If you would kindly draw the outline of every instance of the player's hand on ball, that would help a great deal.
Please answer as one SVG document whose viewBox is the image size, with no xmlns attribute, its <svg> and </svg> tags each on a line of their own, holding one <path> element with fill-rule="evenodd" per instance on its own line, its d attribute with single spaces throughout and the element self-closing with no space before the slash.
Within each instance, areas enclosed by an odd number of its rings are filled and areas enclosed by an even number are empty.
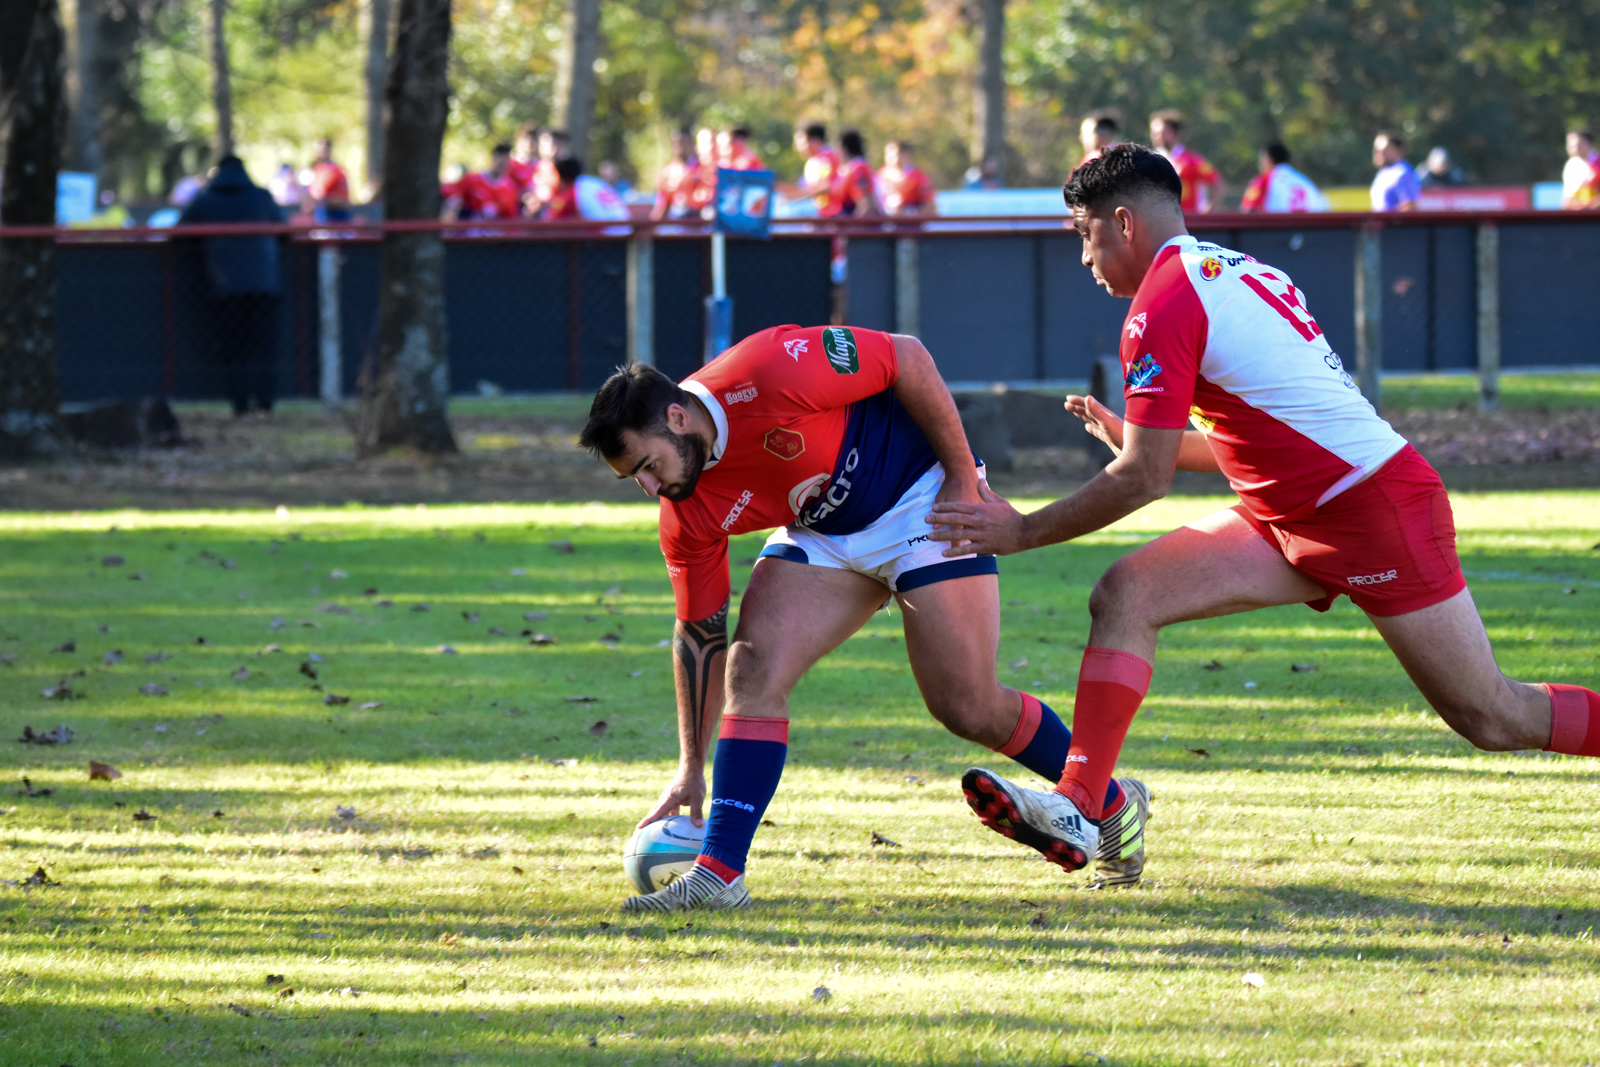
<svg viewBox="0 0 1600 1067">
<path fill-rule="evenodd" d="M 679 809 L 686 805 L 690 808 L 690 819 L 697 828 L 705 824 L 703 814 L 706 786 L 703 768 L 693 768 L 680 765 L 677 774 L 660 796 L 652 811 L 636 824 L 636 828 L 641 828 L 659 819 L 679 813 Z"/>
<path fill-rule="evenodd" d="M 943 554 L 948 557 L 976 554 L 1004 555 L 1020 551 L 1027 547 L 1023 538 L 1024 516 L 984 482 L 977 487 L 982 503 L 954 502 L 936 502 L 926 521 L 934 527 L 930 539 L 951 543 Z"/>
<path fill-rule="evenodd" d="M 1068 412 L 1085 422 L 1087 431 L 1120 454 L 1123 446 L 1124 420 L 1113 413 L 1094 397 L 1067 395 L 1064 406 Z"/>
</svg>

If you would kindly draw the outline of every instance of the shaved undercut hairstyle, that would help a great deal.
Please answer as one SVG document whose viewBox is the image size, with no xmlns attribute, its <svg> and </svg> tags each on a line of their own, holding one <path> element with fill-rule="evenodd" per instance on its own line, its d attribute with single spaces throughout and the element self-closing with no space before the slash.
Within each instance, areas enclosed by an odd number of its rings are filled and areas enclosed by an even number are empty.
<svg viewBox="0 0 1600 1067">
<path fill-rule="evenodd" d="M 1182 183 L 1171 163 L 1165 157 L 1142 146 L 1124 142 L 1105 151 L 1101 155 L 1079 166 L 1063 187 L 1063 197 L 1069 210 L 1081 207 L 1090 212 L 1131 202 L 1147 200 L 1168 201 L 1175 210 L 1181 207 Z"/>
<path fill-rule="evenodd" d="M 1262 151 L 1275 165 L 1286 164 L 1290 162 L 1291 156 L 1287 147 L 1280 142 L 1270 142 L 1263 146 Z"/>
<path fill-rule="evenodd" d="M 668 433 L 667 408 L 674 403 L 689 408 L 690 396 L 668 376 L 652 366 L 635 363 L 614 372 L 602 385 L 595 395 L 587 421 L 577 440 L 582 448 L 605 459 L 615 458 L 625 451 L 621 433 L 628 429 L 645 436 L 664 436 Z"/>
</svg>

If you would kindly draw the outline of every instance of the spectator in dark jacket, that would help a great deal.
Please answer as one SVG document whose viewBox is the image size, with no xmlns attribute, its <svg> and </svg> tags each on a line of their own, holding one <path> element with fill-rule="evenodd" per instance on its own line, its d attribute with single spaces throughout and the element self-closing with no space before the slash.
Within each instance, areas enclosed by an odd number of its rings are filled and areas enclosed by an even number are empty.
<svg viewBox="0 0 1600 1067">
<path fill-rule="evenodd" d="M 271 235 L 203 237 L 205 331 L 211 343 L 213 361 L 221 371 L 224 387 L 237 415 L 245 415 L 253 401 L 261 412 L 271 411 L 275 392 L 277 332 L 282 286 L 279 265 L 279 238 Z M 269 192 L 253 183 L 238 156 L 223 156 L 209 184 L 189 203 L 178 223 L 213 225 L 284 222 L 283 213 Z"/>
</svg>

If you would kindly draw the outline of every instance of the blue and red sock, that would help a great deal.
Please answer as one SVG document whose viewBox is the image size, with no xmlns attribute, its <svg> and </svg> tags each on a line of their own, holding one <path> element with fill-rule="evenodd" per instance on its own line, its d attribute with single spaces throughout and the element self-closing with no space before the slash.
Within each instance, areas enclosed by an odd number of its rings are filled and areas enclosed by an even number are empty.
<svg viewBox="0 0 1600 1067">
<path fill-rule="evenodd" d="M 1058 782 L 1064 771 L 1072 742 L 1072 734 L 1056 713 L 1046 704 L 1027 693 L 1019 693 L 1022 701 L 1022 711 L 1010 740 L 996 751 L 1014 760 L 1029 770 L 1052 783 Z M 1122 806 L 1122 792 L 1114 778 L 1108 783 L 1103 804 L 1104 816 L 1114 815 Z"/>
<path fill-rule="evenodd" d="M 729 884 L 743 873 L 751 843 L 779 783 L 787 755 L 788 719 L 724 715 L 721 721 L 713 771 L 710 811 L 701 854 L 696 863 Z"/>
</svg>

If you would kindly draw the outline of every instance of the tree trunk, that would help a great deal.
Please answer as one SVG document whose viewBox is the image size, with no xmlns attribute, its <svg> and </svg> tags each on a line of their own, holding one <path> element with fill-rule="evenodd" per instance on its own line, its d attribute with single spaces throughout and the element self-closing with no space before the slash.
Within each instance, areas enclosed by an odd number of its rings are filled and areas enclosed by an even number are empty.
<svg viewBox="0 0 1600 1067">
<path fill-rule="evenodd" d="M 230 72 L 226 33 L 227 0 L 210 0 L 210 38 L 214 88 L 214 102 L 216 114 L 216 145 L 218 158 L 234 153 L 233 121 Z"/>
<path fill-rule="evenodd" d="M 100 176 L 101 160 L 99 131 L 100 113 L 98 77 L 99 25 L 98 0 L 75 0 L 75 64 L 76 97 L 72 107 L 70 161 L 74 170 Z"/>
<path fill-rule="evenodd" d="M 56 184 L 65 137 L 64 68 L 65 37 L 56 0 L 10 0 L 0 5 L 0 225 L 54 225 Z M 61 448 L 57 416 L 59 397 L 56 364 L 55 285 L 55 241 L 50 237 L 0 239 L 0 455 L 17 458 L 55 453 Z"/>
<path fill-rule="evenodd" d="M 974 154 L 979 162 L 994 159 L 1003 166 L 1005 155 L 1005 100 L 1006 90 L 1003 52 L 1005 21 L 1005 0 L 977 0 L 982 28 L 976 89 Z"/>
<path fill-rule="evenodd" d="M 594 68 L 600 52 L 600 0 L 568 0 L 564 32 L 564 46 L 559 58 L 554 103 L 556 121 L 564 122 L 569 138 L 570 151 L 590 168 L 593 161 L 589 159 L 590 135 L 596 99 L 596 73 Z"/>
<path fill-rule="evenodd" d="M 385 232 L 381 248 L 377 378 L 370 406 L 357 428 L 360 448 L 366 455 L 395 446 L 409 446 L 430 454 L 453 453 L 458 449 L 447 417 L 448 377 L 443 277 L 444 249 L 439 232 Z M 440 210 L 439 170 L 448 106 L 448 65 L 451 31 L 451 0 L 400 0 L 398 29 L 386 87 L 387 116 L 384 185 L 386 220 L 438 219 Z"/>
<path fill-rule="evenodd" d="M 391 0 L 368 0 L 364 6 L 367 52 L 365 75 L 367 99 L 366 130 L 366 159 L 365 176 L 369 197 L 375 198 L 380 195 L 384 169 L 384 88 L 388 64 L 391 21 Z"/>
</svg>

